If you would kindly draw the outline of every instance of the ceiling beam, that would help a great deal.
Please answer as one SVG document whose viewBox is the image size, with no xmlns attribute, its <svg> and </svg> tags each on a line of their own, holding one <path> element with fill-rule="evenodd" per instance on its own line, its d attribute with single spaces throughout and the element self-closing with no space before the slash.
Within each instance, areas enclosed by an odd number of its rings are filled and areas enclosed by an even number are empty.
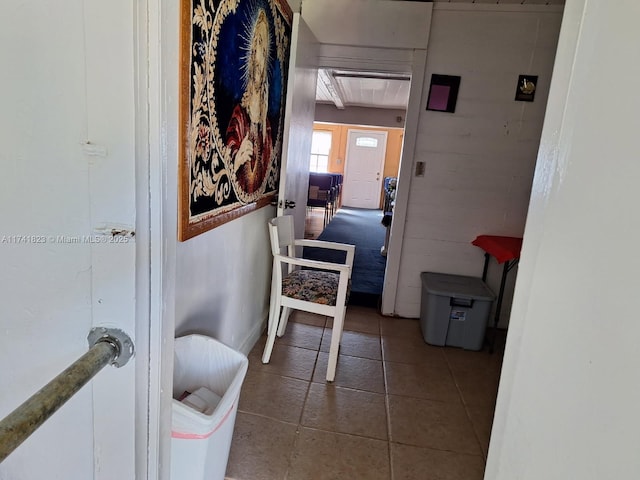
<svg viewBox="0 0 640 480">
<path fill-rule="evenodd" d="M 343 110 L 345 107 L 344 102 L 342 97 L 338 86 L 330 70 L 322 69 L 318 69 L 318 80 L 322 82 L 329 94 L 334 104 L 338 109 Z"/>
</svg>

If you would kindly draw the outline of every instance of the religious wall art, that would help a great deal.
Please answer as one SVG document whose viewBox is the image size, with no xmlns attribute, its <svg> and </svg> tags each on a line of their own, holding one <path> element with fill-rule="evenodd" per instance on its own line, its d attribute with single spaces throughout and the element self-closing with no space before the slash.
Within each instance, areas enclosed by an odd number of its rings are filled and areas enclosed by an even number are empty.
<svg viewBox="0 0 640 480">
<path fill-rule="evenodd" d="M 522 101 L 533 102 L 535 94 L 537 84 L 538 76 L 530 75 L 519 75 L 515 98 L 516 101 Z"/>
<path fill-rule="evenodd" d="M 185 240 L 269 204 L 278 190 L 292 15 L 286 0 L 181 0 L 179 174 L 179 240 Z"/>
<path fill-rule="evenodd" d="M 461 77 L 448 75 L 432 74 L 431 79 L 427 103 L 427 110 L 439 111 L 453 113 L 455 110 Z"/>
</svg>

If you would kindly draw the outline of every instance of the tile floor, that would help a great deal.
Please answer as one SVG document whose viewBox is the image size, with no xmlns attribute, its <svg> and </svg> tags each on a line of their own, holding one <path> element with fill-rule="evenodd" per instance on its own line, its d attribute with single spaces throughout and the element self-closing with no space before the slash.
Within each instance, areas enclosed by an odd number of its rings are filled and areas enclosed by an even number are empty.
<svg viewBox="0 0 640 480">
<path fill-rule="evenodd" d="M 322 480 L 326 479 L 401 480 L 480 480 L 483 476 L 501 364 L 501 354 L 429 346 L 423 342 L 418 320 L 382 317 L 375 309 L 349 306 L 335 381 L 328 385 L 325 378 L 332 319 L 302 312 L 294 312 L 285 335 L 277 339 L 270 364 L 262 365 L 261 358 L 265 335 L 249 354 L 249 368 L 241 393 L 226 478 L 236 480 Z"/>
</svg>

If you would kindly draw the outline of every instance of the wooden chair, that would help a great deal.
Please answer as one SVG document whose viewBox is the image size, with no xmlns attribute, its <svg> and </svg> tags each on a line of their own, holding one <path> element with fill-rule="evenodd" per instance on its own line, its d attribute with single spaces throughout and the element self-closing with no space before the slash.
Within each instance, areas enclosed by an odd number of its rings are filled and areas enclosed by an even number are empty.
<svg viewBox="0 0 640 480">
<path fill-rule="evenodd" d="M 330 382 L 334 380 L 348 297 L 350 279 L 354 260 L 355 246 L 351 245 L 313 240 L 295 240 L 293 217 L 287 215 L 271 219 L 268 224 L 273 261 L 273 268 L 270 309 L 267 340 L 262 358 L 263 363 L 269 362 L 276 336 L 280 337 L 284 335 L 290 312 L 294 309 L 334 317 L 326 380 Z M 334 263 L 304 259 L 296 256 L 296 247 L 304 246 L 346 251 L 346 259 L 344 263 Z"/>
</svg>

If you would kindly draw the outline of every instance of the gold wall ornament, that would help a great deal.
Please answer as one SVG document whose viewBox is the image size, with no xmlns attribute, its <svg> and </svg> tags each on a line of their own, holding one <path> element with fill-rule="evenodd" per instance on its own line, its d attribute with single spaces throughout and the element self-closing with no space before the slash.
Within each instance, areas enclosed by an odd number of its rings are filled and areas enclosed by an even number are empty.
<svg viewBox="0 0 640 480">
<path fill-rule="evenodd" d="M 538 76 L 534 75 L 519 75 L 516 92 L 515 99 L 517 101 L 522 101 L 533 102 L 537 85 Z"/>
<path fill-rule="evenodd" d="M 524 78 L 520 87 L 521 92 L 528 95 L 532 94 L 535 90 L 536 86 L 533 82 L 526 78 Z"/>
</svg>

